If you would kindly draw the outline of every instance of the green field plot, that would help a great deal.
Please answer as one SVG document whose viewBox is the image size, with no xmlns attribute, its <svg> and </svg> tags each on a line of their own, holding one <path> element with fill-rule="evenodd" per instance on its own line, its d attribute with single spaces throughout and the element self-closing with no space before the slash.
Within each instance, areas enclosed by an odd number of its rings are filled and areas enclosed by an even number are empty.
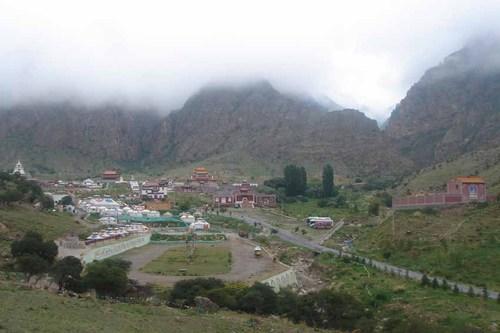
<svg viewBox="0 0 500 333">
<path fill-rule="evenodd" d="M 219 245 L 215 246 L 203 245 L 196 245 L 191 258 L 189 255 L 191 251 L 184 246 L 168 248 L 161 256 L 155 259 L 142 268 L 142 272 L 165 275 L 177 275 L 200 276 L 229 273 L 231 266 L 231 252 L 227 246 Z"/>
</svg>

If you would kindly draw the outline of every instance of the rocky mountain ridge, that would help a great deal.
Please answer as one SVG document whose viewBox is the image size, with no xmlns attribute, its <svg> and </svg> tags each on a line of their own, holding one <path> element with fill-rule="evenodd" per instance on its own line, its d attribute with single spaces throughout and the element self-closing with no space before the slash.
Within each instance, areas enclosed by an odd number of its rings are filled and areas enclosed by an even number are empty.
<svg viewBox="0 0 500 333">
<path fill-rule="evenodd" d="M 467 152 L 495 147 L 500 143 L 500 40 L 479 40 L 469 44 L 459 51 L 449 56 L 439 65 L 428 70 L 421 79 L 408 92 L 406 96 L 395 109 L 388 120 L 385 132 L 397 145 L 402 155 L 412 159 L 419 168 L 439 162 L 456 158 Z"/>
<path fill-rule="evenodd" d="M 68 172 L 90 174 L 107 165 L 128 168 L 139 168 L 143 166 L 160 165 L 166 168 L 203 160 L 215 156 L 236 152 L 243 152 L 256 160 L 278 169 L 287 163 L 297 162 L 319 170 L 323 163 L 334 163 L 339 171 L 353 176 L 382 173 L 400 168 L 409 169 L 409 163 L 401 159 L 380 131 L 375 121 L 355 110 L 330 111 L 312 99 L 306 99 L 281 93 L 265 81 L 239 87 L 212 87 L 203 89 L 186 101 L 182 108 L 164 117 L 148 110 L 130 111 L 112 105 L 91 109 L 67 103 L 19 106 L 0 111 L 0 151 L 5 156 L 2 167 L 9 167 L 6 163 L 21 159 L 26 160 L 37 169 L 45 168 L 58 172 L 62 169 Z"/>
</svg>

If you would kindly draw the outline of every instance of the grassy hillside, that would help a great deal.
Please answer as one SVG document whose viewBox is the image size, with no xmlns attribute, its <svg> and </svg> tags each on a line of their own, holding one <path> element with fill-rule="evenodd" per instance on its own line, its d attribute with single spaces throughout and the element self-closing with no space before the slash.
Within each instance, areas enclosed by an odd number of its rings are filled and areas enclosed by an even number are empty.
<svg viewBox="0 0 500 333">
<path fill-rule="evenodd" d="M 485 285 L 489 288 L 500 291 L 500 223 L 500 204 L 491 204 L 485 207 L 480 206 L 461 207 L 437 211 L 398 211 L 377 225 L 352 227 L 349 231 L 354 237 L 354 247 L 358 252 L 370 257 L 388 261 L 395 264 L 451 279 L 479 285 Z"/>
<path fill-rule="evenodd" d="M 417 282 L 394 277 L 389 274 L 375 270 L 360 263 L 354 262 L 324 254 L 316 258 L 312 268 L 312 272 L 320 272 L 321 280 L 328 282 L 333 289 L 349 293 L 375 308 L 373 317 L 384 327 L 383 332 L 438 332 L 442 333 L 471 332 L 493 332 L 492 327 L 500 324 L 500 304 L 492 300 L 486 301 L 478 297 L 472 297 L 439 288 L 423 287 Z"/>
<path fill-rule="evenodd" d="M 215 314 L 206 315 L 198 314 L 193 310 L 183 311 L 162 306 L 117 304 L 91 299 L 78 299 L 59 296 L 44 291 L 34 290 L 24 290 L 10 283 L 0 281 L 0 332 L 14 333 L 19 332 L 121 332 L 125 333 L 134 332 L 173 332 L 177 333 L 206 332 L 312 332 L 316 330 L 300 325 L 293 325 L 286 321 L 275 318 L 263 318 L 223 311 Z"/>
<path fill-rule="evenodd" d="M 47 239 L 54 239 L 70 232 L 78 233 L 84 230 L 83 226 L 75 222 L 74 218 L 66 214 L 56 212 L 52 213 L 38 211 L 27 207 L 14 206 L 0 209 L 0 258 L 8 254 L 10 242 L 28 231 L 35 231 L 40 233 Z"/>
<path fill-rule="evenodd" d="M 454 160 L 440 163 L 432 167 L 423 169 L 404 180 L 399 190 L 403 192 L 408 188 L 413 191 L 430 190 L 444 188 L 447 181 L 451 178 L 462 175 L 470 175 L 477 174 L 482 176 L 486 179 L 489 192 L 493 194 L 500 193 L 500 147 L 498 148 L 470 153 L 464 155 Z"/>
</svg>

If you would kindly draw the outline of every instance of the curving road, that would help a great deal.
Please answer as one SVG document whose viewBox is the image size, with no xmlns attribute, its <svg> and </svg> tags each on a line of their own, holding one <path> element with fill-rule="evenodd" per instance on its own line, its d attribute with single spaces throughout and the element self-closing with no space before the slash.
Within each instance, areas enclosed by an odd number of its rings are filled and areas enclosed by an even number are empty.
<svg viewBox="0 0 500 333">
<path fill-rule="evenodd" d="M 246 224 L 254 225 L 254 223 L 259 223 L 266 227 L 277 231 L 276 235 L 283 240 L 311 250 L 320 253 L 332 253 L 336 255 L 341 255 L 345 257 L 351 257 L 354 255 L 320 245 L 304 238 L 287 230 L 275 226 L 266 221 L 261 217 L 251 216 L 246 215 L 243 211 L 239 213 L 239 218 L 243 220 Z M 420 281 L 422 279 L 423 273 L 411 270 L 361 256 L 357 257 L 363 258 L 367 261 L 371 261 L 373 267 L 385 272 L 393 272 L 397 275 L 404 278 L 409 278 Z M 467 293 L 471 287 L 473 291 L 478 296 L 483 295 L 483 289 L 479 287 L 475 286 L 447 280 L 447 283 L 451 286 L 457 285 L 458 288 L 461 293 Z M 488 290 L 488 298 L 495 299 L 499 298 L 499 292 Z M 435 279 L 441 284 L 444 279 L 440 277 L 429 276 L 427 277 L 431 280 Z M 236 217 L 234 213 L 231 217 Z"/>
</svg>

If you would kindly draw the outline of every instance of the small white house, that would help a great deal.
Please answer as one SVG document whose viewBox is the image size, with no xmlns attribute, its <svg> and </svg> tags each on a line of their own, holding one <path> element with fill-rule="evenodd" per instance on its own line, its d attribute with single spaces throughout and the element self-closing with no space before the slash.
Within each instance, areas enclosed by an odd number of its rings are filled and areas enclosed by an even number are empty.
<svg viewBox="0 0 500 333">
<path fill-rule="evenodd" d="M 190 230 L 206 230 L 210 229 L 210 225 L 207 221 L 200 219 L 199 219 L 189 225 L 189 227 Z"/>
<path fill-rule="evenodd" d="M 112 217 L 103 217 L 98 220 L 103 224 L 116 224 L 117 222 L 116 218 Z"/>
</svg>

